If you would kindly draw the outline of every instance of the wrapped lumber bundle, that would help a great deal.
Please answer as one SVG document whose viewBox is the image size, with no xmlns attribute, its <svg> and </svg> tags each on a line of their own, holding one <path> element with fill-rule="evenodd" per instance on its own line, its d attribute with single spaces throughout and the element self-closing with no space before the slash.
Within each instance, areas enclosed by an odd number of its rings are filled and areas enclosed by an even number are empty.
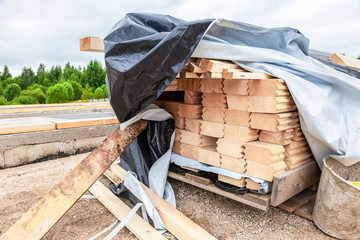
<svg viewBox="0 0 360 240">
<path fill-rule="evenodd" d="M 173 151 L 185 157 L 193 159 L 205 164 L 229 170 L 252 177 L 272 182 L 275 174 L 294 168 L 313 160 L 312 154 L 302 133 L 296 106 L 286 85 L 282 79 L 276 79 L 264 73 L 249 72 L 235 64 L 228 61 L 205 59 L 191 59 L 177 77 L 176 83 L 184 92 L 184 102 L 164 102 L 164 108 L 174 116 L 176 127 L 176 137 Z M 258 183 L 250 178 L 234 179 L 218 174 L 218 180 L 235 186 L 258 191 L 260 187 Z"/>
</svg>

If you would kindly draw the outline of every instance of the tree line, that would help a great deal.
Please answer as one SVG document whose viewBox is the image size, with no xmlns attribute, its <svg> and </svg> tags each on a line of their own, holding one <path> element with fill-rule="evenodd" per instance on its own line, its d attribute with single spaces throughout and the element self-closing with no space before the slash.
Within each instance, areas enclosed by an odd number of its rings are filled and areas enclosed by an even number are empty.
<svg viewBox="0 0 360 240">
<path fill-rule="evenodd" d="M 41 63 L 35 72 L 29 67 L 24 67 L 20 75 L 15 77 L 11 75 L 9 68 L 5 65 L 2 72 L 0 70 L 0 105 L 27 104 L 62 103 L 71 102 L 81 100 L 108 98 L 107 89 L 105 83 L 106 70 L 102 68 L 101 64 L 98 60 L 93 60 L 85 67 L 75 67 L 68 62 L 63 68 L 59 65 L 46 69 L 44 64 Z"/>
</svg>

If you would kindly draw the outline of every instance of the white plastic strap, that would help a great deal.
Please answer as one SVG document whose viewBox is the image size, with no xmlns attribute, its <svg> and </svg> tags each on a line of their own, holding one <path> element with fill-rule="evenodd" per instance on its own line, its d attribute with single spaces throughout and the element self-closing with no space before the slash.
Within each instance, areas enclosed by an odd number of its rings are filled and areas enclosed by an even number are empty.
<svg viewBox="0 0 360 240">
<path fill-rule="evenodd" d="M 120 221 L 116 219 L 116 221 L 106 228 L 102 230 L 102 231 L 98 233 L 94 236 L 89 239 L 90 240 L 94 240 L 103 234 L 108 231 L 116 225 L 116 224 Z"/>
<path fill-rule="evenodd" d="M 91 195 L 82 195 L 80 199 L 97 199 L 95 196 Z"/>
</svg>

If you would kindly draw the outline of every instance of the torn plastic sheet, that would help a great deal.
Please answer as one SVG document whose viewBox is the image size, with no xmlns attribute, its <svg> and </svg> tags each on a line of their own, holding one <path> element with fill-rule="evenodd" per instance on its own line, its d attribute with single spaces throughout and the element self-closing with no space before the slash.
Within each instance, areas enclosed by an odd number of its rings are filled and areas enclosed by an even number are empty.
<svg viewBox="0 0 360 240">
<path fill-rule="evenodd" d="M 240 173 L 225 169 L 214 166 L 204 164 L 192 159 L 184 157 L 178 154 L 172 152 L 171 157 L 171 163 L 174 163 L 179 166 L 192 168 L 207 172 L 209 172 L 222 175 L 236 179 L 246 178 L 250 178 L 251 179 L 255 182 L 259 184 L 261 188 L 258 192 L 261 193 L 265 194 L 271 191 L 272 183 L 265 180 L 249 176 Z"/>
</svg>

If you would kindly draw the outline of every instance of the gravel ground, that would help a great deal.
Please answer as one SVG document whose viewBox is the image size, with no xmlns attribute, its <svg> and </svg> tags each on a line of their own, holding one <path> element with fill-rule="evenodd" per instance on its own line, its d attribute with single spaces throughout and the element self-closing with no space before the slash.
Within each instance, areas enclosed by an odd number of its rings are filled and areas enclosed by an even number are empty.
<svg viewBox="0 0 360 240">
<path fill-rule="evenodd" d="M 267 213 L 187 184 L 175 180 L 169 179 L 175 191 L 178 209 L 217 238 L 224 239 L 333 239 L 323 233 L 310 221 L 284 211 L 278 208 L 273 208 Z M 69 157 L 8 169 L 0 170 L 0 236 L 35 203 L 84 158 L 88 154 L 80 154 Z M 115 217 L 100 203 L 95 199 L 80 199 L 50 231 L 45 235 L 44 239 L 88 239 L 115 221 Z M 136 239 L 134 235 L 125 228 L 113 239 Z M 164 234 L 169 239 L 176 239 L 169 233 Z M 107 182 L 103 177 L 102 182 Z"/>
</svg>

